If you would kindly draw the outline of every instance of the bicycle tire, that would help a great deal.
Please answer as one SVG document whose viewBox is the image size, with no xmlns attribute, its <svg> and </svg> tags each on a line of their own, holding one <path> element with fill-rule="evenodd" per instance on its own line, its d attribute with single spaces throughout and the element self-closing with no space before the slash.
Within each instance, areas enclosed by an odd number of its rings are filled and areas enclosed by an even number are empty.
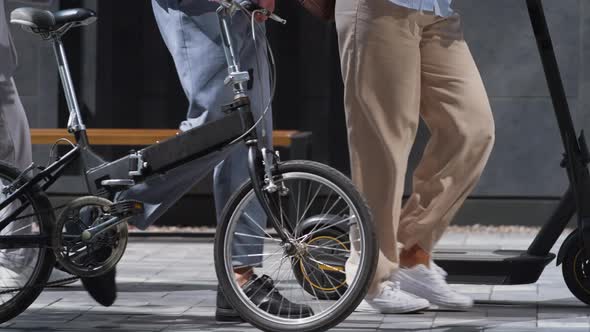
<svg viewBox="0 0 590 332">
<path fill-rule="evenodd" d="M 55 263 L 55 257 L 51 248 L 39 248 L 36 256 L 37 258 L 33 271 L 28 279 L 26 284 L 9 300 L 0 304 L 0 322 L 5 322 L 17 316 L 27 309 L 38 297 L 46 284 Z M 52 233 L 52 228 L 55 222 L 55 218 L 50 201 L 46 195 L 39 187 L 35 185 L 29 190 L 23 194 L 23 199 L 26 199 L 31 205 L 38 220 L 39 230 L 39 235 L 45 235 L 50 236 Z M 0 161 L 0 179 L 12 182 L 19 176 L 20 171 L 14 167 Z"/>
<path fill-rule="evenodd" d="M 378 247 L 370 210 L 366 202 L 347 177 L 330 167 L 319 163 L 308 161 L 289 161 L 279 164 L 273 171 L 273 176 L 295 172 L 312 174 L 328 180 L 342 190 L 351 200 L 359 214 L 366 230 L 364 240 L 366 245 L 363 249 L 367 252 L 366 259 L 360 266 L 357 273 L 357 280 L 353 286 L 346 289 L 352 293 L 345 298 L 343 303 L 330 314 L 317 320 L 308 322 L 299 322 L 291 324 L 281 324 L 261 316 L 246 305 L 242 297 L 234 290 L 230 276 L 225 263 L 225 257 L 226 237 L 230 221 L 234 212 L 244 198 L 251 194 L 252 184 L 250 180 L 245 183 L 232 195 L 222 213 L 220 225 L 218 225 L 214 248 L 215 264 L 218 280 L 228 301 L 240 314 L 242 318 L 261 330 L 277 332 L 309 332 L 324 331 L 340 323 L 350 315 L 366 295 L 370 283 L 374 275 L 378 256 Z"/>
</svg>

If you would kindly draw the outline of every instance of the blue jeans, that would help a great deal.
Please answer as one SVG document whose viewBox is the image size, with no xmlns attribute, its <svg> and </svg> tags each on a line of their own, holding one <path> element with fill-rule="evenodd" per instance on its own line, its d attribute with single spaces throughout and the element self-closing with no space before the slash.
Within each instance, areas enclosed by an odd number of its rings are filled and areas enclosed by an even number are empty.
<svg viewBox="0 0 590 332">
<path fill-rule="evenodd" d="M 152 0 L 155 17 L 164 40 L 173 58 L 184 91 L 189 101 L 189 107 L 186 120 L 181 123 L 180 130 L 186 130 L 222 117 L 221 106 L 230 102 L 233 98 L 232 89 L 223 83 L 228 74 L 216 10 L 218 5 L 213 2 L 202 0 Z M 270 97 L 269 69 L 266 65 L 266 49 L 260 43 L 257 50 L 252 39 L 249 17 L 237 12 L 231 21 L 232 40 L 240 61 L 240 71 L 250 71 L 252 75 L 247 92 L 251 100 L 255 119 L 259 118 L 267 105 Z M 214 169 L 214 194 L 218 223 L 222 211 L 231 195 L 248 179 L 247 151 L 244 145 L 239 145 Z M 263 229 L 266 225 L 266 217 L 258 204 L 250 204 L 245 212 L 250 216 L 249 220 L 240 219 L 239 230 L 251 234 L 262 235 L 259 227 L 251 224 L 253 219 Z M 243 257 L 246 253 L 262 252 L 262 241 L 254 238 L 240 239 L 235 237 L 233 255 Z M 272 147 L 272 118 L 270 111 L 257 129 L 262 146 Z M 234 261 L 234 265 L 256 265 L 260 257 L 245 259 L 239 258 Z M 258 242 L 261 246 L 251 246 Z M 237 244 L 249 244 L 245 246 Z M 247 252 L 243 248 L 249 248 Z"/>
</svg>

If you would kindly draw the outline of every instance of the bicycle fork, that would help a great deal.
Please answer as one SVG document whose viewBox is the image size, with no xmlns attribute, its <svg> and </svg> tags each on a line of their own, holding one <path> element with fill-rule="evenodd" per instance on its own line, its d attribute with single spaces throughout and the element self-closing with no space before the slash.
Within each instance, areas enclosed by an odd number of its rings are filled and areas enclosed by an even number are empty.
<svg viewBox="0 0 590 332">
<path fill-rule="evenodd" d="M 255 129 L 243 139 L 248 149 L 248 164 L 249 174 L 253 185 L 253 189 L 257 198 L 269 220 L 284 244 L 290 245 L 291 241 L 290 234 L 294 234 L 291 225 L 281 223 L 279 219 L 281 217 L 280 210 L 277 218 L 276 209 L 272 207 L 269 196 L 275 193 L 281 195 L 281 189 L 287 190 L 284 187 L 280 188 L 274 183 L 272 172 L 272 168 L 276 166 L 276 157 L 270 150 L 258 148 L 258 138 Z M 218 18 L 222 39 L 222 43 L 226 60 L 228 67 L 228 75 L 224 84 L 233 87 L 234 101 L 241 100 L 247 100 L 244 104 L 239 107 L 232 107 L 232 111 L 236 111 L 241 108 L 247 116 L 245 123 L 246 128 L 255 125 L 250 112 L 250 102 L 246 92 L 245 83 L 250 80 L 249 72 L 240 71 L 239 62 L 239 53 L 235 53 L 230 30 L 230 23 L 229 19 L 238 9 L 234 3 L 227 1 L 222 1 L 220 6 L 217 11 Z"/>
<path fill-rule="evenodd" d="M 272 171 L 277 165 L 277 157 L 273 152 L 266 149 L 258 149 L 257 140 L 250 140 L 246 142 L 248 149 L 248 164 L 249 172 L 252 182 L 254 192 L 263 210 L 267 216 L 269 222 L 273 227 L 284 244 L 290 244 L 292 241 L 293 227 L 288 223 L 281 222 L 281 211 L 271 204 L 270 195 L 283 195 L 287 189 L 282 185 L 277 185 L 273 176 Z"/>
</svg>

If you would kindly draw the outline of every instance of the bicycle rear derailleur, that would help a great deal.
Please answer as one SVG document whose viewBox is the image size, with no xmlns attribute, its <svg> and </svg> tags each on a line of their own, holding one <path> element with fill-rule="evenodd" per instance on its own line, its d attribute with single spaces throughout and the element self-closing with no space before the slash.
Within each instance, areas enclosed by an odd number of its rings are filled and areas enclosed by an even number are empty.
<svg viewBox="0 0 590 332">
<path fill-rule="evenodd" d="M 135 201 L 125 201 L 114 203 L 106 199 L 95 196 L 89 196 L 76 199 L 69 203 L 58 218 L 52 237 L 53 248 L 57 259 L 62 266 L 72 274 L 82 277 L 95 277 L 105 274 L 114 268 L 125 252 L 128 234 L 127 221 L 130 217 L 143 212 L 143 203 Z"/>
</svg>

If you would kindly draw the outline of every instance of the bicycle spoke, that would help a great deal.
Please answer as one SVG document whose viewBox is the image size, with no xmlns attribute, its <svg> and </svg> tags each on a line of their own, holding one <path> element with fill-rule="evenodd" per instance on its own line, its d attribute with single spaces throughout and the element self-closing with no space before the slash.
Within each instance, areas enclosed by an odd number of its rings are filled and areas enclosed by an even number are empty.
<svg viewBox="0 0 590 332">
<path fill-rule="evenodd" d="M 354 218 L 356 218 L 356 216 L 352 215 L 354 216 L 350 216 L 337 222 L 321 228 L 314 230 L 312 228 L 312 231 L 301 237 L 298 239 L 304 238 L 308 238 L 312 235 L 318 233 L 322 231 L 333 227 L 337 225 L 341 224 L 350 220 Z"/>
<path fill-rule="evenodd" d="M 280 278 L 281 269 L 285 260 L 287 256 L 283 255 L 283 256 L 280 261 L 279 268 L 278 266 L 276 277 L 272 278 L 275 280 L 277 280 L 278 281 L 274 283 L 273 288 L 271 291 L 271 292 L 275 290 L 279 291 L 278 286 L 282 281 Z M 279 305 L 279 309 L 278 311 L 280 314 L 282 306 L 282 305 L 284 298 L 283 296 Z M 270 307 L 270 305 L 267 310 L 268 314 L 269 313 Z"/>
<path fill-rule="evenodd" d="M 283 284 L 283 280 L 281 277 L 282 266 L 283 266 L 285 260 L 289 259 L 289 256 L 283 256 L 280 262 L 279 267 L 276 271 L 276 276 L 274 279 L 275 281 L 272 289 L 270 290 L 272 291 L 276 290 L 276 291 L 280 292 L 282 296 L 281 301 L 279 305 L 279 311 L 277 312 L 281 312 L 281 308 L 283 303 L 283 301 L 286 297 L 287 300 L 292 302 L 292 297 L 287 297 L 281 292 L 280 291 L 278 287 L 282 282 Z M 290 268 L 286 270 L 289 272 Z M 292 290 L 292 287 L 288 288 Z M 270 274 L 273 275 L 272 271 Z M 288 317 L 290 314 L 289 312 Z"/>
<path fill-rule="evenodd" d="M 320 271 L 328 281 L 332 287 L 339 295 L 340 296 L 342 296 L 342 294 L 338 291 L 339 287 L 337 287 L 333 284 L 331 280 L 335 280 L 335 281 L 339 282 L 341 281 L 327 274 L 319 267 L 316 268 L 316 267 L 312 265 L 313 268 Z M 315 259 L 315 257 L 311 254 L 309 255 Z M 327 264 L 322 264 L 325 265 Z"/>
<path fill-rule="evenodd" d="M 284 230 L 285 227 L 284 218 L 284 213 L 281 200 L 281 195 L 282 194 L 278 193 L 278 199 L 279 207 L 281 222 L 281 226 Z"/>
<path fill-rule="evenodd" d="M 346 244 L 350 244 L 349 240 L 344 241 L 340 240 L 343 236 L 348 237 L 349 237 L 349 233 L 343 233 L 343 234 L 336 237 L 328 236 L 328 237 L 325 242 L 320 245 L 329 247 L 334 248 L 343 248 L 343 246 L 347 248 Z M 319 238 L 319 237 L 315 238 L 312 238 L 312 241 Z M 331 243 L 325 243 L 327 242 L 333 242 Z M 312 243 L 311 242 L 307 242 L 310 243 Z"/>
<path fill-rule="evenodd" d="M 351 251 L 349 250 L 337 248 L 332 247 L 322 246 L 307 244 L 308 247 L 320 249 L 328 249 L 328 250 L 344 252 L 348 253 Z M 339 244 L 334 244 L 337 245 Z"/>
<path fill-rule="evenodd" d="M 14 217 L 18 215 L 22 212 L 27 208 L 29 203 L 26 204 L 22 205 L 17 208 L 4 218 L 2 220 L 0 223 L 0 232 L 4 230 L 10 223 L 20 219 Z M 24 217 L 20 217 L 21 220 Z"/>
<path fill-rule="evenodd" d="M 310 285 L 310 289 L 311 287 L 313 294 L 314 292 L 314 298 L 315 298 L 318 305 L 321 311 L 323 311 L 323 309 L 321 305 L 321 302 L 318 300 L 319 298 L 316 291 L 314 286 L 312 285 Z M 300 266 L 303 268 L 305 275 L 309 276 L 309 275 L 305 266 L 304 262 L 300 261 Z"/>
<path fill-rule="evenodd" d="M 263 244 L 233 244 L 234 247 L 249 247 L 253 246 L 258 247 L 263 246 Z"/>
<path fill-rule="evenodd" d="M 324 215 L 320 217 L 320 221 L 321 220 L 327 216 L 332 212 L 332 210 L 337 204 L 340 201 L 341 197 L 339 197 L 330 208 Z M 311 232 L 315 231 L 320 224 L 319 222 L 315 224 L 311 231 Z M 337 216 L 341 214 L 343 211 L 347 209 L 347 207 L 346 207 L 340 211 L 340 212 L 336 214 Z M 309 233 L 305 235 L 298 238 L 300 239 L 309 235 Z"/>
<path fill-rule="evenodd" d="M 318 304 L 319 309 L 320 307 L 320 311 L 324 311 L 323 307 L 321 306 L 321 302 L 318 297 L 313 287 L 312 286 L 312 291 L 314 294 L 314 296 L 310 296 L 306 294 L 306 292 L 303 287 L 298 287 L 299 291 L 301 294 L 301 298 L 307 306 L 309 303 L 311 308 L 314 299 Z M 293 269 L 290 269 L 290 274 L 295 281 L 296 277 L 294 275 Z M 304 267 L 303 273 L 306 273 Z M 308 298 L 312 298 L 309 301 Z"/>
<path fill-rule="evenodd" d="M 253 298 L 262 288 L 266 286 L 266 284 L 267 283 L 263 282 L 250 297 Z M 261 276 L 257 276 L 257 277 L 253 282 L 253 283 L 261 279 L 263 275 L 259 275 Z M 278 262 L 276 262 L 272 265 L 273 267 L 280 263 L 280 261 Z"/>
<path fill-rule="evenodd" d="M 259 257 L 272 256 L 277 254 L 262 253 L 264 254 L 251 254 L 241 255 L 233 256 L 233 258 L 238 258 L 255 257 Z"/>
<path fill-rule="evenodd" d="M 8 250 L 6 249 L 2 249 L 4 250 L 0 251 L 0 255 L 5 256 L 23 256 L 16 252 L 22 249 L 12 249 Z"/>
<path fill-rule="evenodd" d="M 330 201 L 330 197 L 331 199 L 332 195 L 334 192 L 333 190 L 330 190 L 330 192 L 328 196 L 325 201 L 324 206 L 323 205 L 321 212 L 320 210 L 320 215 L 324 214 L 325 217 L 325 215 L 324 213 L 325 209 Z"/>
<path fill-rule="evenodd" d="M 250 215 L 246 212 L 244 212 L 244 216 L 253 224 L 264 233 L 264 234 L 268 236 L 268 238 L 272 238 L 272 236 L 265 231 Z"/>
<path fill-rule="evenodd" d="M 22 288 L 24 286 L 20 281 L 19 283 L 20 279 L 21 278 L 14 278 L 15 281 L 18 287 L 18 288 Z M 22 275 L 20 274 L 19 274 L 14 271 L 11 271 L 18 276 Z"/>
<path fill-rule="evenodd" d="M 341 283 L 341 280 L 339 280 L 336 278 L 327 274 L 325 274 L 325 278 L 326 277 L 337 282 Z M 310 264 L 310 267 L 321 272 L 323 272 L 322 269 L 315 266 L 317 264 Z M 337 288 L 336 287 L 335 285 L 331 283 L 331 285 L 333 288 Z M 338 294 L 341 295 L 343 294 Z"/>
<path fill-rule="evenodd" d="M 14 272 L 13 270 L 19 269 L 20 266 L 22 271 L 22 269 L 32 269 L 34 268 L 28 265 L 23 267 L 22 266 L 23 264 L 16 263 L 15 260 L 10 260 L 10 259 L 4 262 L 8 263 L 6 264 L 2 264 L 2 266 L 1 267 L 5 269 L 11 271 L 9 272 Z"/>
<path fill-rule="evenodd" d="M 322 272 L 325 276 L 325 278 L 329 283 L 333 290 L 341 297 L 343 296 L 343 293 L 339 290 L 342 285 L 342 281 L 335 278 L 327 274 L 320 269 L 319 269 L 314 266 L 310 266 L 310 268 L 314 269 L 314 270 Z M 337 282 L 339 285 L 340 286 L 336 286 L 332 281 L 332 280 Z"/>
<path fill-rule="evenodd" d="M 264 239 L 271 240 L 277 242 L 281 242 L 281 240 L 280 239 L 270 238 L 258 236 L 247 234 L 239 232 L 236 232 L 235 235 L 237 235 L 245 237 L 253 238 Z"/>
<path fill-rule="evenodd" d="M 308 183 L 306 197 L 305 195 L 305 200 L 308 201 L 309 201 L 309 197 L 310 197 L 313 184 L 313 182 L 309 180 L 305 181 Z M 301 217 L 301 219 L 303 219 L 305 214 L 304 212 Z"/>
<path fill-rule="evenodd" d="M 339 268 L 326 263 L 321 262 L 312 257 L 312 258 L 309 259 L 314 262 L 327 267 L 336 272 L 338 272 L 344 274 L 345 274 L 345 272 L 340 270 Z"/>
<path fill-rule="evenodd" d="M 295 209 L 295 219 L 293 220 L 297 220 L 298 218 L 298 212 L 299 214 L 298 208 L 299 208 L 297 203 L 295 200 L 294 189 L 291 189 L 289 185 L 288 186 L 285 180 L 284 184 L 287 188 L 289 190 L 289 194 L 288 195 L 290 199 L 289 202 L 290 200 L 293 209 Z M 288 220 L 290 221 L 290 217 Z"/>
<path fill-rule="evenodd" d="M 10 233 L 4 235 L 9 235 L 14 234 L 23 230 L 26 228 L 31 227 L 31 225 L 26 225 L 22 227 L 15 230 L 11 230 Z"/>
<path fill-rule="evenodd" d="M 15 288 L 13 287 L 8 287 L 3 279 L 4 278 L 0 278 L 0 282 L 1 281 L 3 286 L 5 286 L 2 288 L 6 289 Z M 8 301 L 4 301 L 3 299 L 3 295 L 0 295 L 0 299 L 1 301 L 2 299 L 4 304 L 5 303 Z"/>
<path fill-rule="evenodd" d="M 298 222 L 299 218 L 300 204 L 301 186 L 301 182 L 298 182 L 298 192 L 297 190 L 298 195 L 296 211 L 296 219 Z"/>
<path fill-rule="evenodd" d="M 259 263 L 252 264 L 240 265 L 233 266 L 233 269 L 252 268 L 262 264 L 266 261 L 269 260 L 267 259 L 273 256 L 268 256 L 265 258 Z M 272 253 L 275 254 L 283 249 L 280 247 L 275 251 Z"/>
<path fill-rule="evenodd" d="M 281 196 L 280 194 L 276 194 L 278 195 L 278 204 L 277 203 L 275 200 L 269 200 L 273 205 L 276 209 L 276 205 L 278 205 L 278 208 L 280 213 L 279 214 L 282 228 L 285 229 L 285 221 L 286 219 L 287 223 L 292 224 L 289 217 L 288 217 L 283 208 L 283 206 L 281 200 Z"/>
<path fill-rule="evenodd" d="M 320 185 L 314 194 L 314 195 L 311 202 L 307 205 L 306 204 L 306 208 L 303 213 L 300 220 L 297 221 L 297 223 L 298 225 L 305 216 L 307 212 L 312 205 L 316 198 L 319 193 L 320 189 L 324 186 L 320 184 Z M 310 184 L 310 188 L 311 190 L 311 186 Z"/>
</svg>

